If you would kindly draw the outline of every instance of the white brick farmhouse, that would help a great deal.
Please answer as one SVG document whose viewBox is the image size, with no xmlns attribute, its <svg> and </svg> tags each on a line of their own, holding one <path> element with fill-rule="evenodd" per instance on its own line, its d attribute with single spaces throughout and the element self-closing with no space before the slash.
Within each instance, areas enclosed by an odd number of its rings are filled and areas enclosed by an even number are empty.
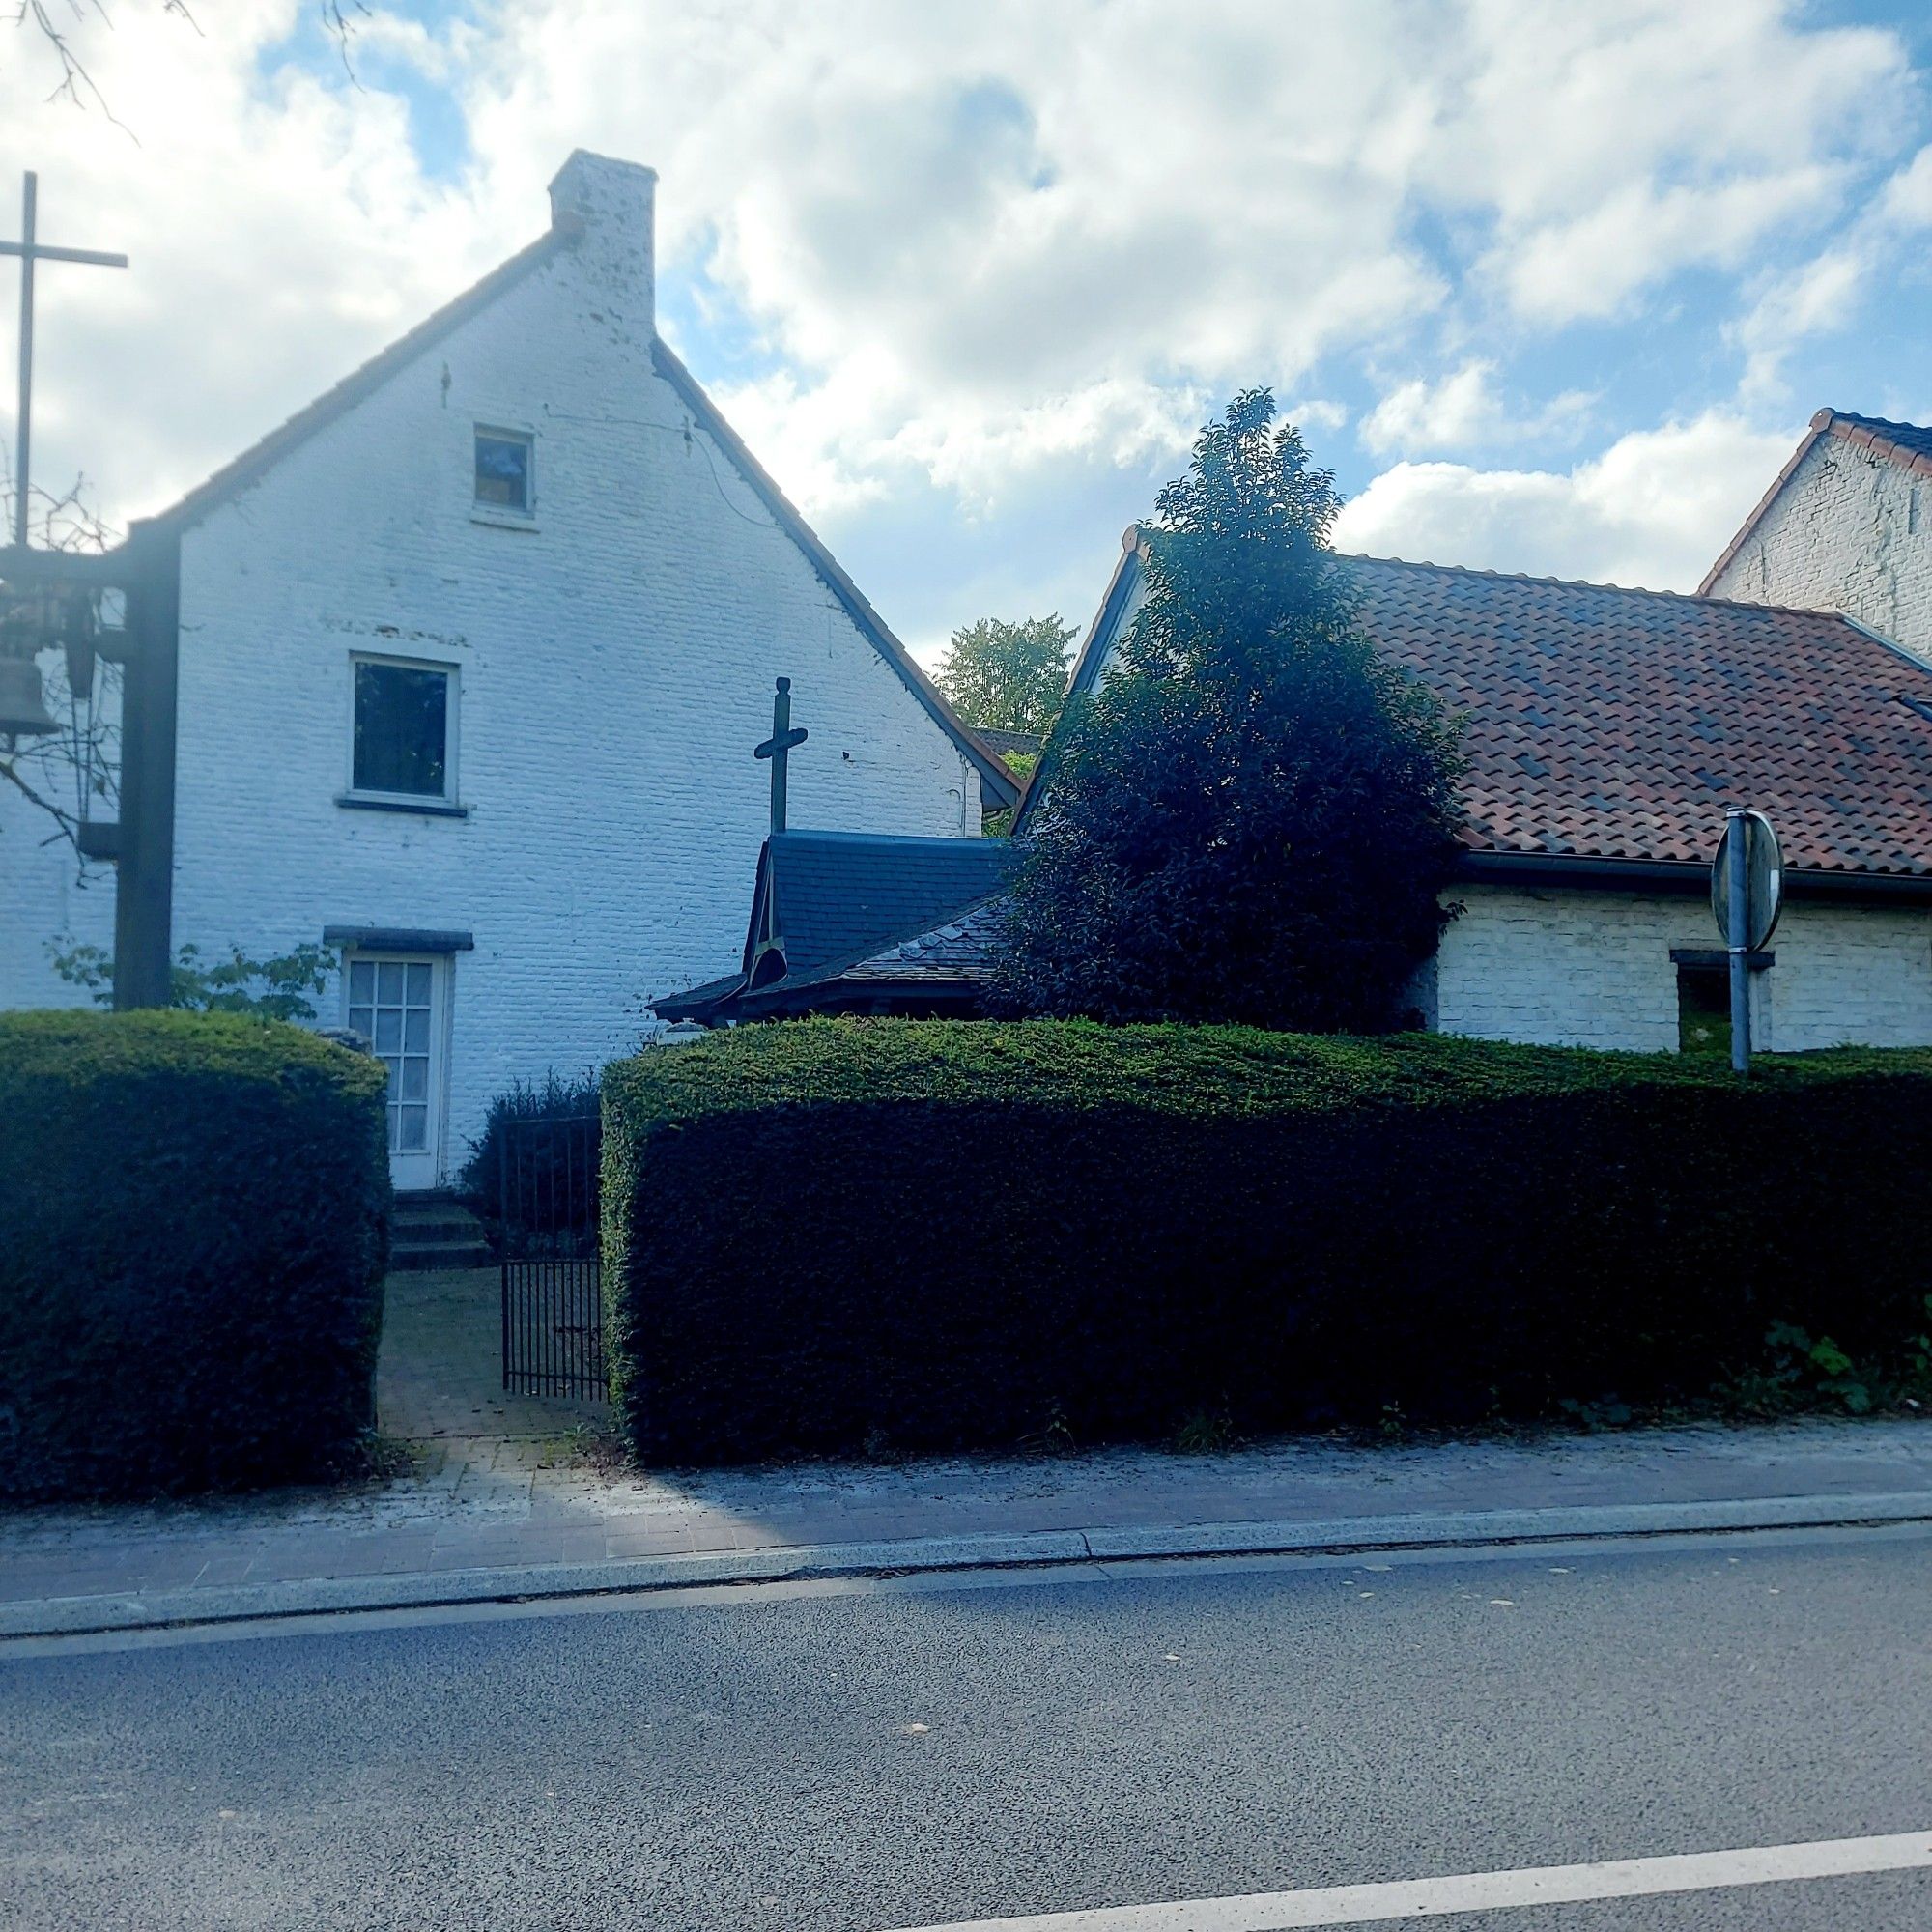
<svg viewBox="0 0 1932 1932">
<path fill-rule="evenodd" d="M 172 943 L 267 956 L 326 939 L 345 959 L 321 1017 L 369 1032 L 391 1067 L 391 1148 L 398 1186 L 434 1187 L 461 1164 L 491 1098 L 516 1078 L 585 1070 L 637 1043 L 647 995 L 707 977 L 743 933 L 743 887 L 767 826 L 750 752 L 767 731 L 775 676 L 791 676 L 810 745 L 791 764 L 795 813 L 826 830 L 978 838 L 982 809 L 1017 795 L 1003 766 L 959 722 L 654 330 L 652 171 L 579 152 L 555 177 L 549 232 L 134 536 L 178 578 L 169 863 L 162 873 Z M 0 1005 L 36 1007 L 79 997 L 49 970 L 50 942 L 114 943 L 112 873 L 77 892 L 74 861 L 15 800 L 0 801 Z"/>
<path fill-rule="evenodd" d="M 1817 412 L 1796 452 L 1699 586 L 1700 595 L 1840 611 L 1920 656 L 1932 661 L 1932 429 L 1824 410 Z"/>
</svg>

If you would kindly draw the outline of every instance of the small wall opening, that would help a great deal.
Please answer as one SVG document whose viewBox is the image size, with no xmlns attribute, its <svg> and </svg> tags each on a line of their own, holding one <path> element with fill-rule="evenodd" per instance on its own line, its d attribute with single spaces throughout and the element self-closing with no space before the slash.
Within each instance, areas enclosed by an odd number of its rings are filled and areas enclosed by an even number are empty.
<svg viewBox="0 0 1932 1932">
<path fill-rule="evenodd" d="M 1728 970 L 1680 965 L 1677 970 L 1678 1043 L 1680 1052 L 1729 1056 L 1732 1042 Z"/>
</svg>

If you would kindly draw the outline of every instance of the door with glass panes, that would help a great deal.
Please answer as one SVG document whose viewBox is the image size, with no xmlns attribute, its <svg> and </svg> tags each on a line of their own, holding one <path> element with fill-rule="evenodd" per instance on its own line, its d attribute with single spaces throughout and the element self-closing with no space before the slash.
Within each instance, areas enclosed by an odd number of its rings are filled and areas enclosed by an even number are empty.
<svg viewBox="0 0 1932 1932">
<path fill-rule="evenodd" d="M 430 1188 L 438 1185 L 442 1046 L 447 962 L 441 957 L 350 952 L 345 961 L 346 1023 L 372 1042 L 388 1074 L 387 1135 L 392 1182 L 398 1191 Z"/>
</svg>

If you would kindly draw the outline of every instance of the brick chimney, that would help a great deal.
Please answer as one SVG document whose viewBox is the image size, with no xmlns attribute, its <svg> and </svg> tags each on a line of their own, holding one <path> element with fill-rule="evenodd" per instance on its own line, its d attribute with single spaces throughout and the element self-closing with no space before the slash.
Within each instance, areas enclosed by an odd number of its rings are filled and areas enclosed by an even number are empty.
<svg viewBox="0 0 1932 1932">
<path fill-rule="evenodd" d="M 567 239 L 588 270 L 624 297 L 634 318 L 654 326 L 654 199 L 657 175 L 650 167 L 576 150 L 550 184 L 553 231 Z"/>
</svg>

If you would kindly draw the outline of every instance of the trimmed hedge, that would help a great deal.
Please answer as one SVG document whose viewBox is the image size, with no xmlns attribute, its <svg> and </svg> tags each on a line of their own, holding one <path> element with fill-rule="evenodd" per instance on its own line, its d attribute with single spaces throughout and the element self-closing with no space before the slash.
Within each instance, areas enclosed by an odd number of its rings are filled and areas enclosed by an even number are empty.
<svg viewBox="0 0 1932 1932">
<path fill-rule="evenodd" d="M 1445 1422 L 1545 1413 L 1559 1399 L 1665 1400 L 1705 1391 L 1728 1368 L 1759 1360 L 1770 1321 L 1792 1321 L 1858 1354 L 1893 1352 L 1924 1323 L 1923 1198 L 1932 1163 L 1932 1053 L 1852 1051 L 1760 1060 L 1745 1088 L 1712 1059 L 1510 1047 L 1414 1034 L 1369 1039 L 1090 1023 L 816 1020 L 747 1028 L 614 1065 L 605 1075 L 604 1243 L 612 1388 L 634 1448 L 647 1461 L 709 1463 L 786 1454 L 1000 1446 L 1064 1429 L 1076 1441 L 1160 1436 L 1206 1413 L 1251 1431 L 1403 1416 Z"/>
<path fill-rule="evenodd" d="M 14 1498 L 146 1494 L 312 1479 L 354 1467 L 372 1427 L 389 1201 L 382 1064 L 291 1027 L 225 1014 L 36 1012 L 0 1015 L 0 1493 Z"/>
</svg>

